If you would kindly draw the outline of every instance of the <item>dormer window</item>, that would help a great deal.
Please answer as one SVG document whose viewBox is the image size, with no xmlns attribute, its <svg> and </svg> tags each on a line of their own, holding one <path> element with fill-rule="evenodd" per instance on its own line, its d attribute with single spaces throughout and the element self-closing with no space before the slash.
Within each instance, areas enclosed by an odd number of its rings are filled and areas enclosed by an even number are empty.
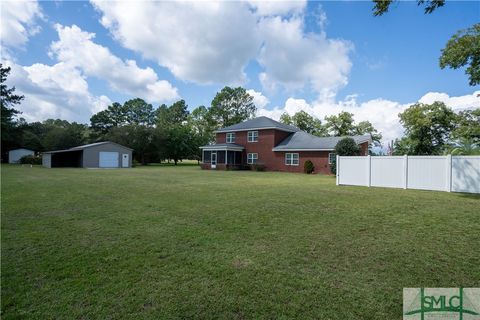
<svg viewBox="0 0 480 320">
<path fill-rule="evenodd" d="M 258 131 L 248 131 L 248 142 L 258 142 Z"/>
<path fill-rule="evenodd" d="M 226 143 L 235 143 L 235 133 L 226 133 Z"/>
</svg>

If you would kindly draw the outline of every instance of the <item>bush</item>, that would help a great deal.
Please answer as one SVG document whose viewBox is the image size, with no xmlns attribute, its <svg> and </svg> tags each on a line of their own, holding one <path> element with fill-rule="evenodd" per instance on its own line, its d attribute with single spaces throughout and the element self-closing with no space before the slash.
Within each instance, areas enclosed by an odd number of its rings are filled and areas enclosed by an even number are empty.
<svg viewBox="0 0 480 320">
<path fill-rule="evenodd" d="M 344 138 L 339 141 L 335 147 L 334 151 L 336 155 L 343 156 L 356 156 L 360 155 L 360 148 L 354 140 L 355 139 L 349 138 Z M 330 170 L 332 174 L 336 174 L 336 159 L 334 159 L 330 165 Z"/>
<path fill-rule="evenodd" d="M 141 165 L 141 163 L 135 159 L 133 159 L 132 162 L 132 167 L 136 167 Z"/>
<path fill-rule="evenodd" d="M 339 141 L 335 147 L 335 152 L 337 155 L 344 156 L 356 156 L 360 154 L 360 148 L 354 140 L 355 139 L 349 138 L 344 138 Z"/>
<path fill-rule="evenodd" d="M 27 155 L 20 158 L 20 163 L 23 164 L 40 165 L 42 164 L 42 157 L 40 156 Z"/>
<path fill-rule="evenodd" d="M 266 168 L 264 164 L 260 163 L 258 163 L 250 165 L 250 169 L 254 171 L 265 171 Z"/>
<path fill-rule="evenodd" d="M 312 162 L 313 161 L 308 160 L 306 162 L 305 160 L 304 167 L 304 171 L 306 174 L 310 174 L 313 173 L 313 172 L 315 168 Z"/>
<path fill-rule="evenodd" d="M 331 165 L 330 163 L 330 170 L 332 174 L 336 175 L 336 156 L 334 160 L 333 158 Z"/>
</svg>

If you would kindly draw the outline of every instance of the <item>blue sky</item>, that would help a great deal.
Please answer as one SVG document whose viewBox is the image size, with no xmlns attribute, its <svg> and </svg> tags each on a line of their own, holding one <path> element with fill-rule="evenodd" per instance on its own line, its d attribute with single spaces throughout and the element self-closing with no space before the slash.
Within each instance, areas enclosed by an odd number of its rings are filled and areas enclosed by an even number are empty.
<svg viewBox="0 0 480 320">
<path fill-rule="evenodd" d="M 480 88 L 469 86 L 464 70 L 440 69 L 438 63 L 440 51 L 455 32 L 478 23 L 480 16 L 480 3 L 451 1 L 428 16 L 413 2 L 395 2 L 385 16 L 373 17 L 371 1 L 284 2 L 179 2 L 106 3 L 102 2 L 48 2 L 34 3 L 2 2 L 2 62 L 12 67 L 11 83 L 27 97 L 20 108 L 29 122 L 58 116 L 73 121 L 88 122 L 89 117 L 113 101 L 120 102 L 138 96 L 157 106 L 161 103 L 170 103 L 182 97 L 192 109 L 200 105 L 209 105 L 216 92 L 226 85 L 241 85 L 254 95 L 260 114 L 278 118 L 281 113 L 304 110 L 320 118 L 344 110 L 354 113 L 357 120 L 370 120 L 388 139 L 402 134 L 396 115 L 412 102 L 442 100 L 455 109 L 479 106 L 474 92 Z"/>
</svg>

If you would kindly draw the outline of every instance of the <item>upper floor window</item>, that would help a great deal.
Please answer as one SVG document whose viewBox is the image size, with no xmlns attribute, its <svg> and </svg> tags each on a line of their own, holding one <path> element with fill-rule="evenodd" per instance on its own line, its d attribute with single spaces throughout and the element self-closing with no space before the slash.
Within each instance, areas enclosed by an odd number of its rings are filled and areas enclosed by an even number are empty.
<svg viewBox="0 0 480 320">
<path fill-rule="evenodd" d="M 285 156 L 285 164 L 288 165 L 298 166 L 299 164 L 299 154 L 297 153 L 286 153 Z"/>
<path fill-rule="evenodd" d="M 258 142 L 258 131 L 248 131 L 248 142 Z"/>
<path fill-rule="evenodd" d="M 247 164 L 253 164 L 257 163 L 258 159 L 258 153 L 248 153 L 247 156 Z"/>
<path fill-rule="evenodd" d="M 329 153 L 328 156 L 328 163 L 331 164 L 336 160 L 336 154 L 334 153 Z"/>
<path fill-rule="evenodd" d="M 226 136 L 226 143 L 235 143 L 235 133 L 227 133 Z"/>
</svg>

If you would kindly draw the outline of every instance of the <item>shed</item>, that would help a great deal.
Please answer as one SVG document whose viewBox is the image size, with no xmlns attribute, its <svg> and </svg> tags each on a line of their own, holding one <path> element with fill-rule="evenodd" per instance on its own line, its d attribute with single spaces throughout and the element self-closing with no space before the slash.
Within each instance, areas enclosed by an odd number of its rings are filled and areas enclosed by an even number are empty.
<svg viewBox="0 0 480 320">
<path fill-rule="evenodd" d="M 19 163 L 21 158 L 28 155 L 34 156 L 34 151 L 24 148 L 20 148 L 18 149 L 10 150 L 8 154 L 9 163 Z"/>
<path fill-rule="evenodd" d="M 109 141 L 105 141 L 74 147 L 69 149 L 44 152 L 42 156 L 42 163 L 44 167 L 52 168 L 57 167 L 72 167 L 95 168 L 127 168 L 131 167 L 132 161 L 132 149 Z"/>
</svg>

